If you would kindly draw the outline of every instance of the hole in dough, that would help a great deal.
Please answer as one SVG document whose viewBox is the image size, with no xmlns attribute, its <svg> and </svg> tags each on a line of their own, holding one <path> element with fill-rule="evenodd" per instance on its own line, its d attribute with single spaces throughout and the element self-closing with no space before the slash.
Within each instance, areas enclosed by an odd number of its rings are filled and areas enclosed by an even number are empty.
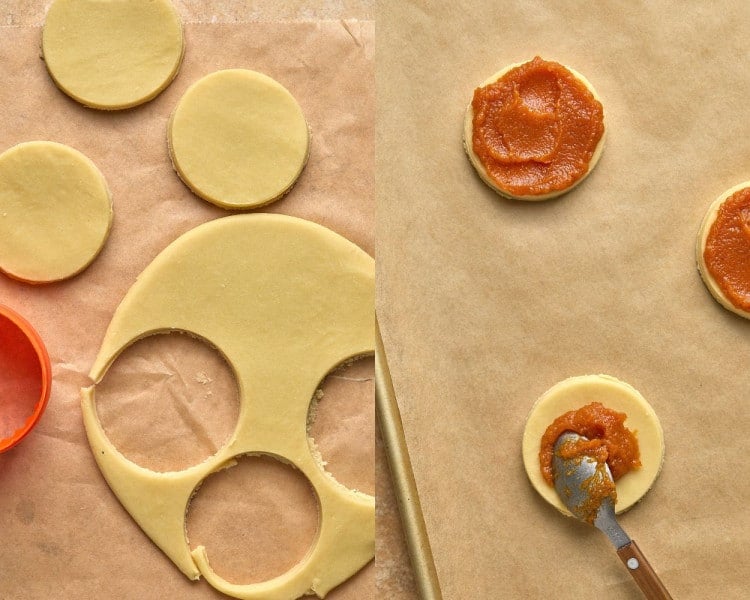
<svg viewBox="0 0 750 600">
<path fill-rule="evenodd" d="M 320 509 L 316 494 L 306 477 L 293 467 L 267 455 L 238 456 L 236 465 L 217 472 L 206 478 L 191 500 L 187 516 L 187 532 L 191 549 L 201 546 L 205 547 L 212 569 L 229 582 L 239 584 L 256 583 L 269 580 L 286 572 L 304 559 L 314 543 L 317 535 Z"/>
<path fill-rule="evenodd" d="M 375 494 L 374 461 L 374 441 L 375 419 L 374 396 L 375 392 L 374 375 L 374 355 L 368 355 L 347 362 L 333 370 L 325 377 L 312 400 L 308 416 L 308 436 L 312 451 L 318 459 L 319 464 L 340 483 L 348 487 L 371 495 Z"/>
<path fill-rule="evenodd" d="M 234 373 L 220 353 L 206 342 L 191 335 L 173 332 L 153 335 L 137 341 L 122 352 L 109 369 L 103 380 L 96 386 L 96 404 L 98 417 L 107 436 L 124 456 L 139 465 L 160 472 L 184 469 L 199 463 L 213 455 L 226 443 L 236 426 L 239 414 L 239 393 Z"/>
</svg>

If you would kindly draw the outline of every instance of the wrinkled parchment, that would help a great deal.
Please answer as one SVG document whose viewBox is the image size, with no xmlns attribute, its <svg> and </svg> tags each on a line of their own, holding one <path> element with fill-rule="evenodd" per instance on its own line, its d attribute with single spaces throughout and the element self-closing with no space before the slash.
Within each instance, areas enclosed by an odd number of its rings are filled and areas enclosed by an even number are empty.
<svg viewBox="0 0 750 600">
<path fill-rule="evenodd" d="M 312 129 L 311 159 L 297 184 L 284 199 L 263 209 L 306 218 L 327 226 L 373 254 L 374 28 L 371 21 L 271 22 L 268 18 L 368 17 L 357 2 L 311 10 L 295 3 L 288 13 L 240 3 L 177 3 L 185 22 L 186 54 L 180 73 L 168 89 L 149 104 L 127 111 L 106 114 L 78 106 L 54 86 L 40 57 L 40 26 L 47 2 L 3 2 L 0 9 L 0 149 L 23 141 L 46 139 L 68 144 L 90 157 L 106 177 L 114 200 L 114 223 L 109 240 L 97 260 L 80 276 L 62 283 L 33 287 L 0 276 L 0 301 L 22 313 L 38 329 L 51 355 L 54 388 L 47 411 L 33 433 L 13 451 L 0 455 L 0 566 L 0 597 L 8 600 L 46 598 L 224 598 L 204 582 L 191 582 L 147 539 L 112 494 L 92 460 L 82 425 L 79 389 L 89 383 L 87 375 L 116 306 L 139 274 L 162 249 L 181 234 L 203 222 L 229 214 L 193 196 L 172 171 L 167 152 L 166 127 L 169 114 L 188 85 L 216 69 L 242 67 L 261 71 L 279 80 L 297 98 Z M 221 444 L 233 425 L 232 379 L 207 348 L 154 343 L 134 346 L 113 366 L 122 383 L 111 383 L 98 409 L 108 431 L 144 462 L 155 459 L 154 468 L 174 468 L 200 460 Z M 188 525 L 192 546 L 203 540 L 218 569 L 229 577 L 262 579 L 281 572 L 303 556 L 314 539 L 316 502 L 304 481 L 286 467 L 268 459 L 225 471 L 209 480 L 195 499 Z M 332 377 L 348 377 L 327 382 L 312 432 L 331 472 L 348 485 L 374 494 L 372 360 Z M 335 599 L 374 598 L 374 569 L 371 564 L 328 596 Z"/>
</svg>

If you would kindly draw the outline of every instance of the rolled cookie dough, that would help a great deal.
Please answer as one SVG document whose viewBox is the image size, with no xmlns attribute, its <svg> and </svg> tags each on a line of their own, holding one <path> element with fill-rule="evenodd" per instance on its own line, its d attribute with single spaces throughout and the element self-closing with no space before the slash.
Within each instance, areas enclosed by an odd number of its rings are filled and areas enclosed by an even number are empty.
<svg viewBox="0 0 750 600">
<path fill-rule="evenodd" d="M 714 298 L 725 308 L 743 317 L 750 319 L 750 313 L 734 305 L 727 297 L 711 274 L 707 267 L 704 256 L 707 240 L 710 230 L 716 219 L 720 208 L 725 201 L 737 192 L 746 188 L 750 187 L 750 180 L 737 185 L 728 190 L 724 193 L 711 204 L 703 220 L 697 237 L 696 252 L 696 260 L 700 274 L 707 288 Z"/>
<path fill-rule="evenodd" d="M 522 448 L 524 465 L 531 484 L 544 499 L 564 514 L 571 516 L 554 489 L 544 481 L 540 468 L 539 459 L 540 441 L 547 427 L 558 417 L 567 412 L 596 401 L 613 410 L 626 413 L 625 426 L 637 434 L 642 466 L 622 476 L 617 482 L 617 500 L 615 508 L 617 513 L 623 512 L 639 501 L 651 487 L 661 469 L 664 453 L 664 441 L 662 429 L 657 416 L 653 409 L 637 390 L 625 383 L 607 375 L 589 375 L 570 378 L 556 384 L 541 396 L 534 405 L 528 417 L 523 435 Z"/>
<path fill-rule="evenodd" d="M 50 75 L 61 90 L 74 99 L 89 107 L 107 110 L 124 109 L 141 104 L 155 97 L 168 86 L 178 72 L 184 49 L 182 26 L 179 16 L 169 0 L 55 0 L 49 8 L 43 29 L 42 48 L 44 59 Z"/>
<path fill-rule="evenodd" d="M 241 69 L 213 72 L 192 85 L 180 100 L 170 120 L 168 135 L 172 162 L 181 179 L 198 196 L 221 207 L 232 209 L 246 209 L 262 206 L 282 197 L 297 180 L 307 161 L 309 149 L 309 130 L 300 106 L 291 94 L 278 82 L 262 73 Z"/>
<path fill-rule="evenodd" d="M 483 181 L 493 190 L 504 197 L 517 200 L 534 201 L 539 201 L 551 199 L 566 193 L 571 190 L 583 181 L 595 167 L 601 155 L 604 145 L 606 134 L 606 127 L 589 162 L 587 172 L 568 187 L 563 189 L 544 194 L 528 195 L 516 195 L 499 187 L 497 183 L 487 172 L 482 162 L 473 150 L 473 125 L 474 111 L 470 101 L 465 114 L 463 140 L 464 149 L 471 163 Z M 514 63 L 505 67 L 483 82 L 480 87 L 484 87 L 497 81 L 508 72 L 525 63 Z M 582 75 L 570 67 L 564 67 L 586 87 L 597 101 L 602 102 L 591 83 Z"/>
<path fill-rule="evenodd" d="M 49 141 L 24 142 L 0 154 L 0 270 L 17 279 L 33 283 L 48 283 L 68 278 L 84 270 L 96 257 L 107 239 L 112 219 L 112 205 L 105 179 L 91 160 L 73 148 Z"/>
<path fill-rule="evenodd" d="M 94 387 L 84 390 L 82 404 L 84 423 L 94 457 L 115 495 L 153 542 L 192 580 L 203 575 L 211 585 L 227 595 L 248 600 L 292 600 L 310 592 L 322 597 L 369 562 L 374 554 L 374 497 L 345 488 L 326 473 L 313 454 L 306 434 L 309 403 L 326 373 L 350 358 L 374 352 L 374 260 L 346 239 L 315 223 L 283 215 L 253 214 L 226 217 L 198 226 L 171 243 L 141 274 L 116 311 L 89 376 L 98 383 L 121 351 L 135 340 L 162 331 L 183 331 L 205 340 L 223 354 L 236 375 L 240 398 L 238 425 L 226 444 L 212 457 L 183 471 L 158 473 L 139 466 L 126 459 L 108 440 L 96 415 Z M 241 585 L 229 583 L 212 570 L 204 547 L 190 551 L 185 532 L 186 511 L 192 494 L 209 474 L 232 465 L 240 455 L 267 454 L 294 466 L 309 480 L 320 502 L 320 523 L 316 542 L 302 562 L 286 573 L 263 583 Z"/>
</svg>

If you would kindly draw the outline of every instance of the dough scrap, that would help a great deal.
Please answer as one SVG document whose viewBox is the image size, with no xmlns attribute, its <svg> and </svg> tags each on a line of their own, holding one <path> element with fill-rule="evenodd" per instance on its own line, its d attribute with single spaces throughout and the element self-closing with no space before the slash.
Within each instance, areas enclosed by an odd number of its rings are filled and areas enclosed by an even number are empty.
<svg viewBox="0 0 750 600">
<path fill-rule="evenodd" d="M 204 339 L 225 356 L 236 375 L 240 396 L 240 411 L 237 426 L 227 443 L 210 459 L 179 472 L 156 473 L 128 461 L 108 440 L 96 415 L 94 387 L 83 390 L 82 407 L 84 422 L 92 452 L 111 489 L 147 535 L 191 580 L 203 575 L 210 584 L 227 595 L 248 600 L 292 600 L 311 592 L 321 597 L 363 567 L 374 556 L 374 497 L 348 489 L 333 479 L 314 458 L 307 436 L 307 416 L 311 399 L 328 372 L 350 358 L 374 352 L 374 260 L 346 239 L 323 227 L 301 219 L 281 215 L 247 214 L 217 219 L 193 229 L 173 242 L 144 270 L 116 310 L 89 377 L 98 383 L 121 351 L 136 340 L 158 332 L 183 331 Z M 320 503 L 320 526 L 316 542 L 304 560 L 288 572 L 264 583 L 241 585 L 226 582 L 211 569 L 204 547 L 190 551 L 185 532 L 186 511 L 192 494 L 209 474 L 233 464 L 238 455 L 267 454 L 295 466 L 311 482 Z"/>
<path fill-rule="evenodd" d="M 221 207 L 232 209 L 256 208 L 277 200 L 289 191 L 303 170 L 309 154 L 309 129 L 299 104 L 281 84 L 264 74 L 244 69 L 231 69 L 211 73 L 192 85 L 182 97 L 172 115 L 168 132 L 170 153 L 175 170 L 186 185 L 198 196 Z"/>
<path fill-rule="evenodd" d="M 624 425 L 636 433 L 639 444 L 642 466 L 626 474 L 617 481 L 617 501 L 615 507 L 616 513 L 621 513 L 639 501 L 652 486 L 661 469 L 664 455 L 664 438 L 659 420 L 653 409 L 637 390 L 628 384 L 607 375 L 589 375 L 570 378 L 556 384 L 541 396 L 533 406 L 527 419 L 523 436 L 522 447 L 524 465 L 531 484 L 544 499 L 565 515 L 572 516 L 562 502 L 554 489 L 545 482 L 540 469 L 539 458 L 540 442 L 546 428 L 559 416 L 571 410 L 575 410 L 594 401 L 601 402 L 605 407 L 628 414 Z"/>
<path fill-rule="evenodd" d="M 711 274 L 705 262 L 704 255 L 707 241 L 711 228 L 717 217 L 719 210 L 724 202 L 737 192 L 746 188 L 750 187 L 750 181 L 746 181 L 731 188 L 718 197 L 710 206 L 702 222 L 698 233 L 696 247 L 696 260 L 699 272 L 707 288 L 716 301 L 720 303 L 725 308 L 743 317 L 750 319 L 750 313 L 736 306 L 729 300 L 721 289 L 716 281 Z"/>
<path fill-rule="evenodd" d="M 0 269 L 12 277 L 30 283 L 47 283 L 62 280 L 80 273 L 96 258 L 108 236 L 112 220 L 112 201 L 104 177 L 91 160 L 73 148 L 47 140 L 21 143 L 0 154 Z"/>
<path fill-rule="evenodd" d="M 44 59 L 50 75 L 61 90 L 80 103 L 96 109 L 113 110 L 129 108 L 150 101 L 166 88 L 176 76 L 182 60 L 184 49 L 182 25 L 177 11 L 169 0 L 55 0 L 49 8 L 43 29 L 42 48 Z"/>
<path fill-rule="evenodd" d="M 509 199 L 529 201 L 539 201 L 551 199 L 567 193 L 587 178 L 598 162 L 603 149 L 607 132 L 606 126 L 590 160 L 587 172 L 571 185 L 566 188 L 545 194 L 527 195 L 515 195 L 499 187 L 492 177 L 488 174 L 479 157 L 474 153 L 472 141 L 473 137 L 473 125 L 474 111 L 470 101 L 465 114 L 464 124 L 463 143 L 464 149 L 470 161 L 483 181 L 498 194 Z M 505 67 L 483 82 L 480 87 L 484 87 L 497 81 L 512 69 L 519 67 L 525 63 L 514 63 Z M 585 77 L 569 66 L 564 65 L 567 70 L 585 85 L 596 100 L 602 103 L 601 99 L 592 85 Z"/>
</svg>

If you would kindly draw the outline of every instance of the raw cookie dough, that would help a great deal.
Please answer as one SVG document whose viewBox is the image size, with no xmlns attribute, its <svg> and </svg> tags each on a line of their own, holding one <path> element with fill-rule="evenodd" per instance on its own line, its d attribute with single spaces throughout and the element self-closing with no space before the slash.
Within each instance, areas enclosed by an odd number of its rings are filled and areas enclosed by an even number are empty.
<svg viewBox="0 0 750 600">
<path fill-rule="evenodd" d="M 571 410 L 575 410 L 595 401 L 613 410 L 628 414 L 624 425 L 636 433 L 640 450 L 641 467 L 622 476 L 617 482 L 617 501 L 615 507 L 617 514 L 625 511 L 638 501 L 651 487 L 660 471 L 664 454 L 664 440 L 660 423 L 653 409 L 637 390 L 625 383 L 607 375 L 590 375 L 569 378 L 553 386 L 538 399 L 528 416 L 523 436 L 522 447 L 524 466 L 532 485 L 543 498 L 564 514 L 572 516 L 565 507 L 553 487 L 547 484 L 542 475 L 539 462 L 540 442 L 547 427 L 558 417 Z"/>
<path fill-rule="evenodd" d="M 724 193 L 711 204 L 703 220 L 698 234 L 696 248 L 696 259 L 700 274 L 706 286 L 714 298 L 727 309 L 745 318 L 750 318 L 750 311 L 746 310 L 740 306 L 736 306 L 726 295 L 712 274 L 707 265 L 705 255 L 706 247 L 711 230 L 719 215 L 719 211 L 724 203 L 731 198 L 734 194 L 750 187 L 750 181 L 735 186 Z M 737 228 L 739 236 L 744 234 L 747 241 L 745 255 L 750 257 L 750 212 L 748 212 L 745 221 Z M 727 278 L 724 283 L 735 289 L 740 282 Z"/>
<path fill-rule="evenodd" d="M 49 141 L 34 141 L 17 145 L 0 154 L 0 270 L 17 279 L 32 283 L 48 283 L 68 278 L 84 270 L 96 257 L 107 239 L 112 219 L 112 203 L 105 179 L 91 160 L 73 148 Z"/>
<path fill-rule="evenodd" d="M 181 20 L 170 0 L 55 0 L 49 8 L 43 29 L 42 48 L 44 59 L 51 76 L 60 89 L 75 100 L 89 107 L 106 110 L 125 109 L 151 100 L 167 87 L 177 74 L 182 60 L 184 45 Z"/>
<path fill-rule="evenodd" d="M 171 158 L 178 175 L 195 194 L 216 205 L 231 209 L 255 208 L 273 202 L 287 193 L 301 173 L 307 161 L 309 150 L 309 130 L 299 104 L 281 84 L 264 74 L 244 69 L 231 69 L 212 73 L 192 85 L 180 100 L 170 120 L 168 135 Z"/>
<path fill-rule="evenodd" d="M 128 461 L 108 440 L 96 416 L 94 386 L 83 391 L 82 406 L 84 422 L 93 454 L 111 489 L 143 530 L 191 580 L 203 575 L 211 585 L 227 595 L 248 600 L 291 600 L 312 592 L 321 597 L 363 567 L 374 555 L 374 497 L 345 488 L 333 479 L 314 458 L 307 436 L 308 408 L 318 386 L 329 371 L 350 358 L 374 352 L 374 260 L 350 241 L 317 224 L 284 215 L 253 214 L 229 216 L 201 225 L 178 238 L 146 268 L 120 304 L 110 324 L 89 377 L 98 383 L 121 351 L 136 340 L 157 332 L 182 331 L 203 338 L 225 356 L 236 375 L 240 397 L 238 425 L 229 440 L 212 458 L 180 472 L 156 473 Z M 185 534 L 186 509 L 190 498 L 202 480 L 215 471 L 232 465 L 238 455 L 254 453 L 272 455 L 296 467 L 310 482 L 317 495 L 321 512 L 318 536 L 306 559 L 285 574 L 263 583 L 239 585 L 226 582 L 211 569 L 203 546 L 191 552 Z"/>
<path fill-rule="evenodd" d="M 518 200 L 536 201 L 554 198 L 568 192 L 584 180 L 597 164 L 603 148 L 606 135 L 606 128 L 604 128 L 593 150 L 586 169 L 578 178 L 569 185 L 560 189 L 553 189 L 548 192 L 537 192 L 528 194 L 516 193 L 505 188 L 489 174 L 483 162 L 473 149 L 474 131 L 473 125 L 474 115 L 473 103 L 470 102 L 465 113 L 463 141 L 464 148 L 472 164 L 483 181 L 496 192 L 505 197 Z M 482 83 L 481 89 L 496 82 L 511 71 L 518 68 L 542 60 L 537 57 L 528 63 L 518 63 L 507 66 Z M 592 86 L 585 77 L 570 67 L 563 66 L 570 74 L 587 88 L 596 103 L 601 104 L 601 100 Z M 538 114 L 542 111 L 536 111 L 537 107 L 533 107 L 527 111 L 532 114 Z M 533 156 L 528 158 L 533 161 Z"/>
</svg>

